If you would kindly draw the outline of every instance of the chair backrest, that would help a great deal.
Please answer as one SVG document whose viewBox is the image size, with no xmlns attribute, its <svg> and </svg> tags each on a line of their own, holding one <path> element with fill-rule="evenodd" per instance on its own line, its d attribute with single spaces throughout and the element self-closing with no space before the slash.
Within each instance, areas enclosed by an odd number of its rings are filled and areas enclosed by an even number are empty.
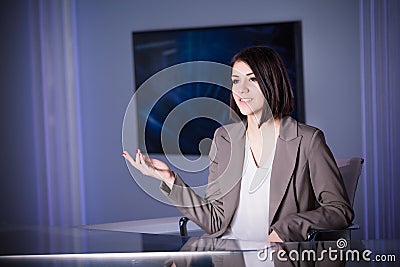
<svg viewBox="0 0 400 267">
<path fill-rule="evenodd" d="M 351 206 L 353 206 L 355 195 L 356 190 L 360 174 L 361 174 L 362 166 L 364 161 L 362 158 L 354 157 L 352 158 L 337 158 L 335 159 L 338 166 L 344 182 Z"/>
</svg>

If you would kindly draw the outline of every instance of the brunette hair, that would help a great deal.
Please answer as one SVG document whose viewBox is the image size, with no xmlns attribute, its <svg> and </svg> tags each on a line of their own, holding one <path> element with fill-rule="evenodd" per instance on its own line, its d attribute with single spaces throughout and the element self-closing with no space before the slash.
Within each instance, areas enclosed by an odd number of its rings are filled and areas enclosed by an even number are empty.
<svg viewBox="0 0 400 267">
<path fill-rule="evenodd" d="M 265 98 L 270 107 L 273 117 L 278 118 L 288 115 L 294 110 L 294 95 L 284 63 L 280 57 L 275 51 L 268 47 L 262 46 L 253 46 L 245 49 L 239 52 L 232 58 L 231 63 L 232 68 L 236 62 L 244 62 L 250 67 L 254 74 Z M 233 118 L 239 116 L 240 120 L 244 121 L 247 117 L 241 113 L 233 98 L 233 94 L 231 94 L 230 105 L 232 112 L 236 113 Z M 260 124 L 268 119 L 272 115 L 270 114 L 264 114 L 261 120 Z M 264 112 L 268 112 L 267 108 Z"/>
</svg>

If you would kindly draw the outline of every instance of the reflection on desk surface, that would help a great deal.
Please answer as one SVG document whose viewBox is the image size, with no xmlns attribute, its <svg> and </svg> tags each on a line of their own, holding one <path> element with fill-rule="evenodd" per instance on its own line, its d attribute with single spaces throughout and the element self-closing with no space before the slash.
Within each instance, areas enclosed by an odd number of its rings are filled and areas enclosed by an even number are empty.
<svg viewBox="0 0 400 267">
<path fill-rule="evenodd" d="M 275 244 L 275 243 L 243 241 L 225 239 L 192 237 L 182 237 L 175 235 L 159 235 L 83 229 L 77 228 L 41 227 L 0 228 L 0 266 L 29 266 L 33 265 L 72 266 L 76 265 L 83 266 L 104 266 L 116 265 L 130 266 L 293 266 L 400 266 L 400 240 L 343 241 L 345 244 L 334 241 L 313 243 L 307 242 Z"/>
</svg>

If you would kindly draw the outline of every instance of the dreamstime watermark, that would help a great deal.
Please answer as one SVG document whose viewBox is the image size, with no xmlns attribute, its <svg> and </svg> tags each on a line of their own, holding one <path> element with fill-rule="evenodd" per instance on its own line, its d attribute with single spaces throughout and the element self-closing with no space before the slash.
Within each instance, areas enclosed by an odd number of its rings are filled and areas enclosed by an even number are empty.
<svg viewBox="0 0 400 267">
<path fill-rule="evenodd" d="M 396 254 L 379 254 L 373 255 L 372 251 L 367 249 L 361 250 L 347 248 L 348 244 L 347 239 L 341 238 L 336 241 L 336 247 L 331 246 L 326 249 L 319 250 L 315 249 L 292 249 L 292 250 L 280 248 L 281 249 L 274 249 L 278 246 L 266 247 L 258 251 L 257 256 L 260 261 L 264 261 L 268 260 L 272 261 L 275 259 L 282 262 L 291 261 L 308 261 L 312 262 L 333 261 L 353 261 L 360 262 L 358 261 L 373 262 L 396 262 Z"/>
</svg>

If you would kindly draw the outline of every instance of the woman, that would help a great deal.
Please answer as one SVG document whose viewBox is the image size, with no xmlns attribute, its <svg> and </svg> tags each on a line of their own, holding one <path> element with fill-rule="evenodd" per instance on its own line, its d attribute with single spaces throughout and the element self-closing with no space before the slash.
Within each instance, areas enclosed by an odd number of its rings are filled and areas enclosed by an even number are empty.
<svg viewBox="0 0 400 267">
<path fill-rule="evenodd" d="M 326 144 L 323 133 L 319 129 L 299 123 L 288 115 L 293 111 L 293 94 L 285 67 L 280 57 L 269 47 L 250 47 L 236 54 L 232 60 L 232 84 L 231 109 L 238 114 L 239 122 L 217 128 L 210 153 L 211 163 L 207 190 L 204 198 L 197 195 L 190 187 L 186 185 L 178 174 L 172 172 L 165 163 L 145 156 L 138 150 L 134 159 L 124 150 L 123 157 L 144 174 L 162 180 L 161 189 L 180 210 L 183 214 L 200 226 L 211 237 L 235 238 L 249 240 L 266 240 L 272 242 L 302 241 L 306 239 L 308 232 L 313 229 L 342 229 L 349 225 L 354 215 L 346 194 L 340 173 L 330 150 Z"/>
</svg>

